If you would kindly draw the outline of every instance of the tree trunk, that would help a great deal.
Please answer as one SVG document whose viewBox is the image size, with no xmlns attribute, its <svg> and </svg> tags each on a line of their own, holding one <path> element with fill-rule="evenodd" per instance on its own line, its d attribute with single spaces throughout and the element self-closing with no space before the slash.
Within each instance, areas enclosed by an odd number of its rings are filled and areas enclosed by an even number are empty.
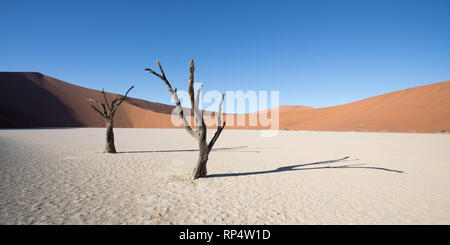
<svg viewBox="0 0 450 245">
<path fill-rule="evenodd" d="M 206 176 L 207 174 L 207 169 L 206 164 L 207 166 L 208 157 L 210 152 L 208 146 L 206 142 L 206 139 L 200 139 L 199 144 L 199 154 L 191 179 L 195 180 L 195 179 Z"/>
<path fill-rule="evenodd" d="M 101 94 L 102 93 L 104 98 L 104 102 L 98 101 L 91 98 L 87 100 L 97 103 L 100 107 L 99 108 L 93 105 L 89 105 L 93 108 L 92 109 L 99 113 L 105 119 L 106 123 L 106 144 L 104 152 L 109 153 L 116 153 L 115 145 L 114 144 L 113 121 L 114 116 L 117 109 L 120 105 L 127 97 L 127 95 L 134 86 L 131 86 L 127 91 L 124 96 L 120 96 L 115 98 L 110 104 L 107 98 L 107 95 L 102 88 Z"/>
<path fill-rule="evenodd" d="M 116 151 L 114 141 L 113 122 L 112 120 L 106 120 L 106 129 L 107 127 L 106 136 L 106 141 L 105 152 L 110 153 L 116 153 Z"/>
<path fill-rule="evenodd" d="M 180 117 L 187 132 L 199 142 L 199 154 L 191 179 L 194 180 L 207 175 L 207 163 L 209 154 L 220 134 L 225 126 L 225 121 L 222 125 L 222 104 L 224 99 L 225 93 L 222 94 L 222 98 L 220 102 L 218 111 L 216 115 L 218 122 L 218 129 L 208 145 L 207 140 L 207 129 L 204 120 L 202 111 L 199 106 L 201 90 L 202 90 L 202 84 L 197 90 L 197 94 L 195 97 L 194 88 L 194 62 L 192 59 L 190 63 L 189 92 L 192 109 L 194 113 L 195 121 L 198 126 L 198 128 L 194 131 L 189 124 L 183 112 L 183 108 L 177 94 L 176 89 L 174 90 L 165 75 L 162 66 L 158 60 L 157 63 L 161 73 L 161 75 L 149 68 L 145 69 L 162 80 L 166 85 L 176 105 Z"/>
</svg>

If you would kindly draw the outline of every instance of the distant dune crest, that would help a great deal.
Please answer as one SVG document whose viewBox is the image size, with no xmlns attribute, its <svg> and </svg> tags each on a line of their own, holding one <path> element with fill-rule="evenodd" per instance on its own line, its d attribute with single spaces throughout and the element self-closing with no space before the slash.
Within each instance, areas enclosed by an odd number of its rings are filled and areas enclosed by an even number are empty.
<svg viewBox="0 0 450 245">
<path fill-rule="evenodd" d="M 315 108 L 307 106 L 289 106 L 283 105 L 278 107 L 280 119 L 279 124 L 280 130 L 311 130 L 344 131 L 393 132 L 448 132 L 450 128 L 450 81 L 445 81 L 428 85 L 406 89 L 373 97 L 347 104 L 323 108 Z M 29 72 L 0 72 L 0 87 L 3 94 L 0 98 L 0 128 L 52 127 L 102 127 L 106 124 L 103 119 L 91 111 L 87 98 L 99 99 L 103 95 L 98 91 L 73 85 L 39 73 Z M 115 123 L 116 127 L 161 128 L 173 128 L 171 121 L 171 113 L 174 106 L 151 102 L 130 97 L 117 112 Z M 256 129 L 264 127 L 235 126 L 229 128 Z M 116 96 L 115 94 L 107 93 L 108 99 Z M 250 115 L 245 115 L 246 120 Z"/>
</svg>

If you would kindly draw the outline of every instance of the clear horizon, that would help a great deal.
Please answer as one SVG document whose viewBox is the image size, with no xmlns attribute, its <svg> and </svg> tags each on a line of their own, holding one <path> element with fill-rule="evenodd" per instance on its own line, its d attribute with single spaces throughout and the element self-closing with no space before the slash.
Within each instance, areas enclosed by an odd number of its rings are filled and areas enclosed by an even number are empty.
<svg viewBox="0 0 450 245">
<path fill-rule="evenodd" d="M 172 85 L 180 90 L 187 90 L 189 59 L 194 58 L 196 65 L 196 82 L 202 82 L 205 90 L 280 91 L 280 105 L 302 105 L 316 108 L 339 105 L 398 90 L 450 80 L 450 1 L 379 1 L 373 2 L 351 1 L 282 1 L 190 1 L 128 1 L 119 3 L 79 1 L 70 3 L 59 1 L 11 1 L 3 4 L 0 19 L 0 29 L 3 37 L 0 41 L 0 71 L 28 71 L 39 72 L 79 86 L 121 94 L 133 83 L 137 88 L 129 96 L 154 102 L 170 104 L 170 96 L 164 84 L 148 73 L 143 68 L 157 69 L 155 61 L 160 60 Z"/>
</svg>

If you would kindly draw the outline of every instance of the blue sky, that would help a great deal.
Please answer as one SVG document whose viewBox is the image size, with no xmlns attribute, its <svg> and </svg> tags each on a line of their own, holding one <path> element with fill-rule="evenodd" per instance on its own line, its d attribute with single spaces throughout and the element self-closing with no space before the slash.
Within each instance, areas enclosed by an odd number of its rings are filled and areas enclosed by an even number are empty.
<svg viewBox="0 0 450 245">
<path fill-rule="evenodd" d="M 196 80 L 204 84 L 204 90 L 280 90 L 280 104 L 322 107 L 347 103 L 372 96 L 401 89 L 442 81 L 450 80 L 450 0 L 402 1 L 195 1 L 3 1 L 0 10 L 0 71 L 37 71 L 84 87 L 122 93 L 133 83 L 136 87 L 129 96 L 170 104 L 170 97 L 162 82 L 143 71 L 147 67 L 156 68 L 155 60 L 160 59 L 173 86 L 179 89 L 187 89 L 189 59 L 194 58 L 196 62 Z"/>
</svg>

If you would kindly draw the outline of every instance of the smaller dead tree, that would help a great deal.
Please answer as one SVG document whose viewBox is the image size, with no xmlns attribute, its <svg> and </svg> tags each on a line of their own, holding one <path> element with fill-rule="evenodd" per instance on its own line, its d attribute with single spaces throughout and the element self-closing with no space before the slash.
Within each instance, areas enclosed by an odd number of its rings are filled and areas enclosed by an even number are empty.
<svg viewBox="0 0 450 245">
<path fill-rule="evenodd" d="M 162 80 L 166 85 L 176 105 L 176 108 L 185 128 L 189 135 L 190 135 L 198 141 L 199 147 L 199 154 L 191 179 L 196 179 L 207 175 L 207 170 L 206 166 L 209 154 L 225 126 L 225 121 L 222 125 L 222 105 L 224 98 L 224 92 L 222 95 L 221 101 L 216 115 L 218 123 L 216 132 L 210 142 L 207 144 L 207 129 L 204 120 L 202 111 L 199 107 L 199 97 L 201 92 L 202 86 L 198 88 L 196 96 L 194 96 L 194 61 L 191 59 L 190 66 L 189 89 L 188 93 L 189 93 L 191 105 L 194 113 L 195 121 L 198 127 L 196 130 L 193 130 L 187 121 L 186 117 L 177 94 L 177 89 L 173 90 L 171 85 L 167 79 L 159 60 L 157 64 L 161 73 L 160 74 L 148 68 L 145 69 Z"/>
<path fill-rule="evenodd" d="M 115 145 L 114 143 L 113 120 L 115 113 L 117 109 L 120 105 L 127 97 L 127 95 L 134 86 L 131 86 L 125 94 L 124 96 L 118 96 L 109 104 L 106 94 L 102 88 L 101 94 L 102 92 L 104 100 L 103 102 L 99 101 L 90 98 L 87 100 L 97 103 L 100 107 L 100 109 L 93 105 L 89 105 L 104 118 L 106 122 L 106 141 L 105 152 L 110 153 L 116 153 Z"/>
</svg>

